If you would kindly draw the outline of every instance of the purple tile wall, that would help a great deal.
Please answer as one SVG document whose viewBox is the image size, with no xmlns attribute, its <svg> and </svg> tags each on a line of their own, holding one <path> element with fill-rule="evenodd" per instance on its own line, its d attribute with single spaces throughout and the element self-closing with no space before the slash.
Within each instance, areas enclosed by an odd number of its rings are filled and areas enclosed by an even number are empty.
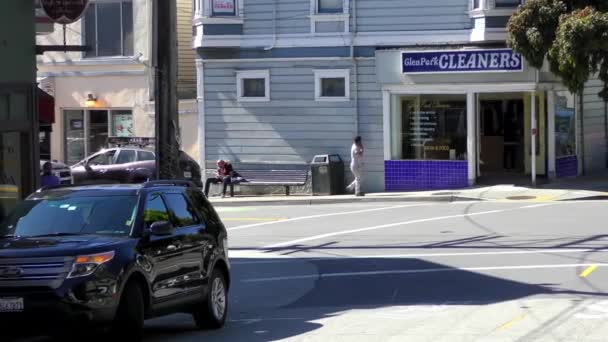
<svg viewBox="0 0 608 342">
<path fill-rule="evenodd" d="M 560 157 L 556 158 L 556 178 L 576 177 L 578 174 L 578 160 L 577 156 L 568 156 L 566 157 Z"/>
<path fill-rule="evenodd" d="M 467 161 L 434 161 L 412 160 L 398 160 L 394 161 L 385 161 L 385 191 L 392 191 L 434 190 L 442 189 L 452 189 L 468 187 L 468 166 Z"/>
</svg>

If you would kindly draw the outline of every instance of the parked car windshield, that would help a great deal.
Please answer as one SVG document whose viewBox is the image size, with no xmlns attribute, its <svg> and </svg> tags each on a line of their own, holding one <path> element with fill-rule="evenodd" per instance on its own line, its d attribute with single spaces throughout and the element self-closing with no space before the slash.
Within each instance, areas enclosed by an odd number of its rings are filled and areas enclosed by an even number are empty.
<svg viewBox="0 0 608 342">
<path fill-rule="evenodd" d="M 26 237 L 64 235 L 91 234 L 125 236 L 129 235 L 136 214 L 137 196 L 113 196 L 95 197 L 83 196 L 81 197 L 67 197 L 54 199 L 28 200 L 21 202 L 0 225 L 0 236 L 19 236 Z"/>
</svg>

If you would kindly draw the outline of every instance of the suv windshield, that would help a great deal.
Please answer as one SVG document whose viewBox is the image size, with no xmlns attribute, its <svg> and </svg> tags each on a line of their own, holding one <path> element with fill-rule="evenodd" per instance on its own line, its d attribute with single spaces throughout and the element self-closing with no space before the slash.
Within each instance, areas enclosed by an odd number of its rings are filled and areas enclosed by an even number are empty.
<svg viewBox="0 0 608 342">
<path fill-rule="evenodd" d="M 21 236 L 32 237 L 36 236 L 90 234 L 128 236 L 130 232 L 136 214 L 137 196 L 115 196 L 95 197 L 83 196 L 38 200 L 26 200 L 18 205 L 0 226 L 0 236 Z"/>
</svg>

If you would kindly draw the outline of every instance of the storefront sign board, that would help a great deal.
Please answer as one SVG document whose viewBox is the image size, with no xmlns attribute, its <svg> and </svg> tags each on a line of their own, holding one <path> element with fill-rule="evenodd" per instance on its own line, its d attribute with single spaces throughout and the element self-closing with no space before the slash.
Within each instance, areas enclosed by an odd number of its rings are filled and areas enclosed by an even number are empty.
<svg viewBox="0 0 608 342">
<path fill-rule="evenodd" d="M 521 55 L 513 52 L 511 49 L 492 49 L 490 50 L 452 50 L 430 51 L 408 51 L 402 52 L 402 72 L 406 74 L 458 73 L 499 72 L 519 72 L 523 71 L 523 60 Z"/>
</svg>

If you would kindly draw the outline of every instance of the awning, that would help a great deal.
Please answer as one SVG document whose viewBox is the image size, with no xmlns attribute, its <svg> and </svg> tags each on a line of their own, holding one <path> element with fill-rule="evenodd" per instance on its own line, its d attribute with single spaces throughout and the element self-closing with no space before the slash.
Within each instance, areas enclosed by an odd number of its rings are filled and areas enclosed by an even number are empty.
<svg viewBox="0 0 608 342">
<path fill-rule="evenodd" d="M 39 118 L 39 124 L 53 124 L 55 121 L 55 106 L 54 97 L 50 95 L 42 89 L 38 88 L 37 91 L 37 95 Z"/>
</svg>

